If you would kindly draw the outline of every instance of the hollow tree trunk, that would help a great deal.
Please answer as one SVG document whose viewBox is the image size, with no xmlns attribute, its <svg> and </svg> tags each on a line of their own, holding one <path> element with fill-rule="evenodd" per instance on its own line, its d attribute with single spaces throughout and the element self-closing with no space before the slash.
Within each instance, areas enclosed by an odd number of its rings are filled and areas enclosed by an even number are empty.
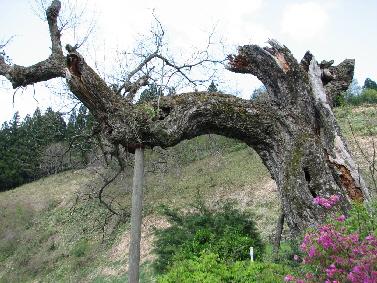
<svg viewBox="0 0 377 283">
<path fill-rule="evenodd" d="M 350 155 L 330 106 L 332 94 L 326 94 L 325 87 L 329 89 L 345 90 L 353 76 L 353 60 L 346 60 L 336 67 L 321 69 L 321 65 L 317 63 L 313 55 L 307 52 L 299 65 L 288 49 L 274 41 L 270 41 L 271 48 L 261 48 L 257 46 L 245 46 L 240 48 L 237 56 L 230 58 L 229 69 L 236 72 L 255 74 L 265 85 L 269 94 L 269 99 L 265 102 L 269 104 L 269 111 L 273 116 L 275 132 L 269 136 L 270 142 L 267 147 L 261 151 L 257 149 L 262 159 L 270 171 L 278 186 L 286 219 L 291 230 L 296 233 L 302 230 L 309 224 L 321 221 L 326 214 L 324 210 L 313 204 L 313 197 L 320 196 L 339 195 L 342 200 L 339 205 L 340 209 L 346 212 L 350 200 L 357 200 L 361 201 L 369 199 L 369 193 Z"/>
<path fill-rule="evenodd" d="M 233 96 L 219 94 L 193 93 L 161 98 L 159 102 L 137 105 L 128 104 L 109 90 L 98 93 L 98 88 L 89 88 L 87 82 L 96 86 L 100 84 L 90 68 L 83 60 L 84 69 L 79 78 L 73 74 L 68 80 L 71 89 L 91 110 L 100 123 L 102 132 L 113 144 L 121 144 L 132 151 L 133 144 L 168 147 L 190 138 L 203 134 L 214 133 L 241 140 L 256 150 L 267 167 L 277 184 L 287 223 L 293 233 L 298 233 L 309 225 L 322 221 L 326 214 L 326 210 L 313 204 L 313 198 L 317 196 L 328 196 L 336 194 L 342 197 L 338 207 L 345 212 L 349 208 L 350 200 L 368 200 L 369 194 L 343 139 L 330 105 L 330 99 L 324 87 L 343 88 L 351 81 L 354 67 L 353 60 L 347 60 L 338 66 L 332 68 L 332 74 L 344 74 L 334 78 L 329 77 L 311 54 L 307 53 L 299 64 L 286 47 L 270 40 L 271 47 L 262 48 L 255 45 L 240 46 L 239 54 L 229 57 L 228 69 L 234 72 L 249 73 L 257 76 L 266 86 L 268 94 L 253 101 L 244 100 Z"/>
<path fill-rule="evenodd" d="M 203 134 L 214 133 L 241 140 L 256 150 L 267 167 L 277 184 L 287 223 L 293 233 L 298 233 L 309 225 L 322 221 L 326 214 L 326 210 L 313 204 L 313 198 L 317 196 L 328 196 L 336 194 L 342 197 L 338 207 L 345 212 L 349 208 L 350 200 L 368 200 L 369 193 L 350 155 L 330 106 L 330 94 L 326 94 L 326 88 L 343 89 L 348 85 L 352 78 L 354 64 L 353 60 L 347 60 L 332 69 L 323 69 L 309 52 L 299 64 L 288 49 L 271 40 L 271 47 L 262 48 L 255 45 L 240 46 L 239 54 L 229 57 L 228 69 L 234 72 L 255 74 L 266 86 L 268 94 L 253 101 L 245 100 L 228 95 L 201 93 L 193 93 L 161 98 L 159 102 L 137 105 L 130 105 L 107 89 L 103 92 L 104 84 L 96 76 L 93 70 L 82 61 L 83 67 L 79 77 L 73 74 L 68 80 L 71 89 L 81 101 L 89 107 L 100 123 L 102 133 L 114 144 L 121 144 L 132 151 L 133 144 L 168 147 L 176 144 L 183 140 Z"/>
<path fill-rule="evenodd" d="M 128 100 L 117 94 L 101 79 L 74 48 L 67 46 L 68 53 L 65 64 L 56 19 L 60 9 L 60 1 L 54 0 L 47 11 L 47 18 L 50 29 L 52 53 L 49 58 L 30 67 L 8 65 L 0 54 L 0 75 L 5 77 L 12 83 L 14 88 L 57 77 L 66 77 L 70 89 L 90 110 L 99 124 L 98 130 L 112 145 L 122 145 L 130 151 L 134 151 L 136 145 L 169 147 L 187 139 L 203 134 L 214 133 L 241 140 L 256 150 L 277 184 L 286 221 L 293 233 L 298 233 L 309 225 L 320 222 L 326 214 L 326 210 L 313 204 L 313 198 L 317 196 L 329 196 L 337 193 L 341 198 L 338 208 L 346 212 L 351 200 L 369 200 L 369 192 L 362 179 L 343 139 L 331 108 L 334 96 L 344 91 L 352 80 L 354 65 L 354 60 L 346 60 L 337 66 L 331 66 L 332 62 L 323 61 L 319 64 L 308 51 L 300 63 L 294 58 L 289 49 L 272 40 L 268 41 L 271 46 L 262 48 L 256 45 L 248 45 L 240 47 L 237 55 L 228 56 L 228 69 L 233 72 L 256 75 L 266 87 L 268 94 L 252 101 L 242 99 L 228 95 L 209 93 L 194 93 L 163 97 L 158 101 L 133 105 Z"/>
<path fill-rule="evenodd" d="M 140 252 L 141 231 L 142 217 L 142 204 L 143 194 L 144 172 L 144 150 L 141 146 L 135 149 L 135 158 L 134 169 L 133 184 L 132 201 L 131 224 L 131 233 L 129 251 L 128 281 L 128 282 L 133 283 L 139 282 L 139 274 Z"/>
</svg>

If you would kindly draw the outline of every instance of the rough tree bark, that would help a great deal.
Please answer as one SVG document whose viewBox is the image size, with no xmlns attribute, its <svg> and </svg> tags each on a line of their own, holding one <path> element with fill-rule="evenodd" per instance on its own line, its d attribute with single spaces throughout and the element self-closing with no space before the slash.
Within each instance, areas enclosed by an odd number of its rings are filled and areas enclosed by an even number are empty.
<svg viewBox="0 0 377 283">
<path fill-rule="evenodd" d="M 345 90 L 353 76 L 354 60 L 346 60 L 337 66 L 331 66 L 332 62 L 317 63 L 313 55 L 307 52 L 300 63 L 295 59 L 288 48 L 271 39 L 269 48 L 255 45 L 246 45 L 239 48 L 238 54 L 229 56 L 228 71 L 256 75 L 267 88 L 268 95 L 262 99 L 251 101 L 228 95 L 201 93 L 191 93 L 161 98 L 158 102 L 134 105 L 120 95 L 115 93 L 86 63 L 84 59 L 74 48 L 66 46 L 68 53 L 64 61 L 56 19 L 60 8 L 59 1 L 54 0 L 47 12 L 47 16 L 53 49 L 51 56 L 46 60 L 29 67 L 9 65 L 0 57 L 0 74 L 6 77 L 15 88 L 56 77 L 65 77 L 71 90 L 90 110 L 99 124 L 99 129 L 108 140 L 115 145 L 122 145 L 132 152 L 136 145 L 169 147 L 187 139 L 203 134 L 214 133 L 241 140 L 256 150 L 276 182 L 284 210 L 285 220 L 293 233 L 298 233 L 309 225 L 320 222 L 326 214 L 326 210 L 313 204 L 313 197 L 337 194 L 341 196 L 338 208 L 346 212 L 352 200 L 369 200 L 369 192 L 360 175 L 342 136 L 331 107 L 333 95 Z"/>
<path fill-rule="evenodd" d="M 144 147 L 137 147 L 135 150 L 135 158 L 134 169 L 133 184 L 132 201 L 131 224 L 131 233 L 129 251 L 128 281 L 128 282 L 133 283 L 139 282 L 139 273 L 140 251 L 141 232 L 142 216 L 143 183 L 144 183 Z"/>
<path fill-rule="evenodd" d="M 278 258 L 278 256 L 280 248 L 281 238 L 284 226 L 284 211 L 283 208 L 279 216 L 276 227 L 275 236 L 273 243 L 273 251 L 275 258 Z"/>
</svg>

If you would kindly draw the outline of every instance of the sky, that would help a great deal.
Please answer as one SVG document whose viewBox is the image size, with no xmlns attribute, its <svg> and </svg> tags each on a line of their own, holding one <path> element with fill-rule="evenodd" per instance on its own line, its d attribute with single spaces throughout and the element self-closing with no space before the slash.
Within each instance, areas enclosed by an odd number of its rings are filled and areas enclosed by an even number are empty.
<svg viewBox="0 0 377 283">
<path fill-rule="evenodd" d="M 377 0 L 234 0 L 230 1 L 198 0 L 183 1 L 169 0 L 140 0 L 136 1 L 120 0 L 63 0 L 62 19 L 72 10 L 81 15 L 80 22 L 76 28 L 64 30 L 62 40 L 64 45 L 68 43 L 73 45 L 86 35 L 90 27 L 94 27 L 87 42 L 79 50 L 89 64 L 97 69 L 103 77 L 109 76 L 118 62 L 117 51 L 132 50 L 150 31 L 152 25 L 156 23 L 153 15 L 157 17 L 163 26 L 171 54 L 188 54 L 194 50 L 200 50 L 206 47 L 209 34 L 213 34 L 212 43 L 222 43 L 223 52 L 235 52 L 237 45 L 256 44 L 265 45 L 268 38 L 274 38 L 289 48 L 297 60 L 301 60 L 306 51 L 310 50 L 318 61 L 335 59 L 335 65 L 347 58 L 356 58 L 355 77 L 361 85 L 367 77 L 377 80 Z M 0 42 L 13 37 L 5 50 L 14 64 L 27 66 L 49 57 L 50 45 L 47 23 L 40 19 L 36 0 L 0 0 L 1 15 L 0 20 Z M 56 79 L 51 82 L 35 84 L 24 89 L 13 90 L 9 82 L 0 78 L 0 123 L 11 119 L 17 110 L 23 118 L 27 113 L 32 114 L 37 107 L 44 109 L 50 105 L 55 110 L 66 111 L 72 106 L 69 99 L 62 79 Z M 256 78 L 249 75 L 233 74 L 227 71 L 222 71 L 218 74 L 219 86 L 225 90 L 244 98 L 249 98 L 253 90 L 261 84 Z"/>
</svg>

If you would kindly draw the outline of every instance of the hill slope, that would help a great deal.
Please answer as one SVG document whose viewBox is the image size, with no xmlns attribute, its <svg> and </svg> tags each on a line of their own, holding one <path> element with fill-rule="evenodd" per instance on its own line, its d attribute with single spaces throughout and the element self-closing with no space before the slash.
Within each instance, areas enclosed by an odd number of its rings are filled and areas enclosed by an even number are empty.
<svg viewBox="0 0 377 283">
<path fill-rule="evenodd" d="M 90 168 L 82 170 L 71 171 L 52 176 L 7 192 L 0 193 L 0 282 L 122 282 L 126 277 L 127 258 L 129 237 L 128 232 L 128 219 L 113 215 L 94 197 L 100 186 L 99 175 L 111 174 L 97 168 Z M 203 136 L 182 143 L 166 151 L 158 150 L 147 154 L 147 179 L 145 191 L 142 249 L 143 272 L 142 281 L 150 282 L 153 277 L 148 266 L 153 257 L 151 250 L 153 238 L 153 227 L 163 227 L 169 224 L 157 213 L 160 205 L 165 204 L 172 207 L 187 209 L 198 198 L 204 199 L 208 204 L 234 199 L 242 209 L 248 209 L 254 212 L 256 221 L 264 239 L 268 240 L 272 235 L 279 208 L 276 186 L 255 152 L 244 145 L 219 136 Z M 377 112 L 375 107 L 338 109 L 337 113 L 340 123 L 363 170 L 368 174 L 368 164 L 358 148 L 363 149 L 365 155 L 371 153 L 373 138 L 377 133 Z M 126 171 L 105 191 L 126 213 L 130 208 L 130 191 L 132 170 L 129 166 Z M 372 183 L 371 176 L 367 174 L 367 180 Z"/>
</svg>

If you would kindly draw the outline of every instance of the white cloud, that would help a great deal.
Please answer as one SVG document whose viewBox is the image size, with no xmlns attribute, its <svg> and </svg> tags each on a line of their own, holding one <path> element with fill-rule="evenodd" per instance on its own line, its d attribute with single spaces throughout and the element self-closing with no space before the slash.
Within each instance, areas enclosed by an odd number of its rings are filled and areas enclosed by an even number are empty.
<svg viewBox="0 0 377 283">
<path fill-rule="evenodd" d="M 313 2 L 307 2 L 303 3 L 298 3 L 292 4 L 287 6 L 283 13 L 281 25 L 282 32 L 288 35 L 297 40 L 302 40 L 315 38 L 323 33 L 327 23 L 329 17 L 327 13 L 324 9 L 319 3 Z"/>
</svg>

